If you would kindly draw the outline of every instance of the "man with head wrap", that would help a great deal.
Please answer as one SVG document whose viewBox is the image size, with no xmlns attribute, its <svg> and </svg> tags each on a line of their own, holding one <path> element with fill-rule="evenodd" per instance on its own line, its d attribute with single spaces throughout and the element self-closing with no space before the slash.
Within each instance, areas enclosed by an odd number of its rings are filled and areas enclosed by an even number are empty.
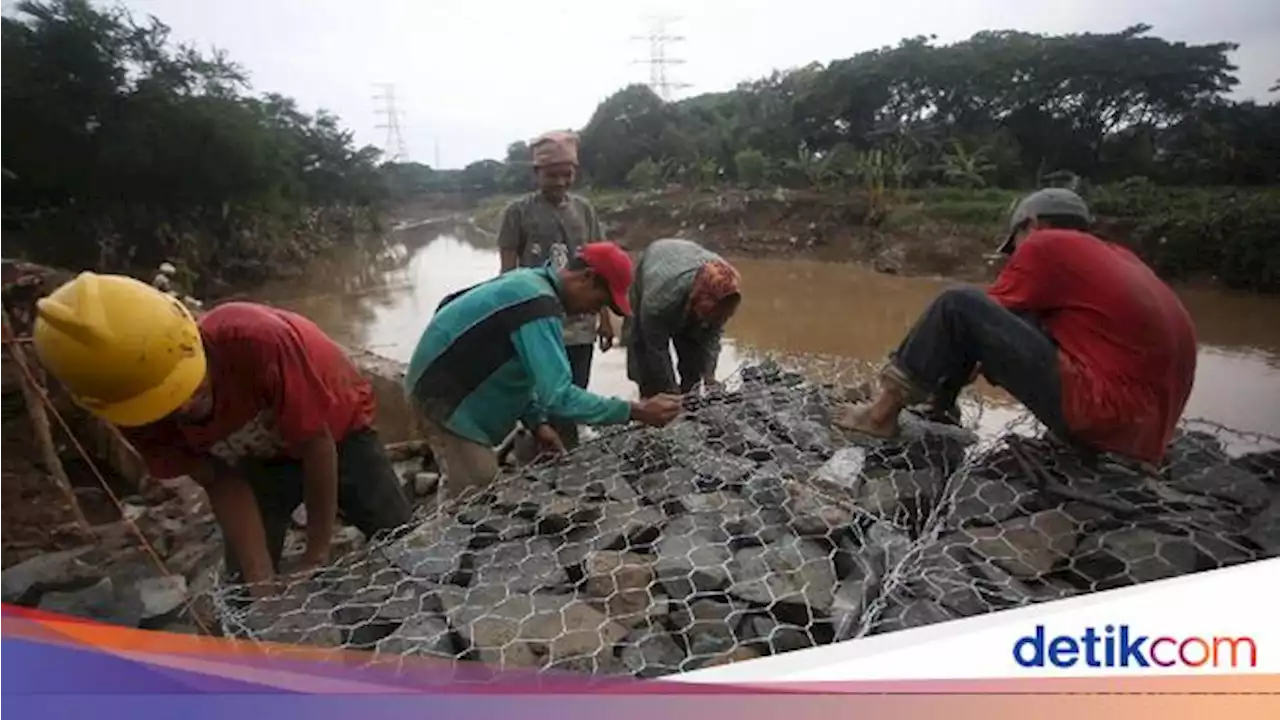
<svg viewBox="0 0 1280 720">
<path fill-rule="evenodd" d="M 585 244 L 603 239 L 596 212 L 588 200 L 569 191 L 576 178 L 578 163 L 578 137 L 572 132 L 549 132 L 535 139 L 531 145 L 537 190 L 513 201 L 504 210 L 498 236 L 502 274 L 519 267 L 534 268 L 550 263 L 556 271 L 563 270 Z M 567 316 L 564 325 L 564 337 L 574 385 L 584 389 L 588 386 L 594 351 L 593 344 L 599 336 L 602 351 L 611 347 L 613 339 L 613 322 L 607 311 Z M 569 450 L 578 443 L 577 424 L 561 418 L 551 418 L 551 424 Z"/>
<path fill-rule="evenodd" d="M 740 305 L 739 275 L 735 268 L 716 254 L 691 241 L 679 239 L 662 239 L 654 242 L 646 249 L 639 262 L 631 292 L 632 317 L 624 321 L 623 336 L 628 349 L 628 378 L 637 383 L 642 399 L 663 393 L 689 392 L 701 382 L 713 385 L 724 327 Z M 679 379 L 672 366 L 671 346 L 676 351 Z"/>
</svg>

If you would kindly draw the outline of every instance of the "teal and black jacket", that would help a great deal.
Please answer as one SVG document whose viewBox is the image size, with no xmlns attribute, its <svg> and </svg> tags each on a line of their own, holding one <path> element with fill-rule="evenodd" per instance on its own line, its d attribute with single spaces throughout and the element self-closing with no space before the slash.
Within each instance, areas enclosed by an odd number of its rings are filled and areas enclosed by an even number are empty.
<svg viewBox="0 0 1280 720">
<path fill-rule="evenodd" d="M 513 270 L 445 298 L 428 324 L 412 356 L 405 379 L 405 389 L 431 420 L 463 438 L 489 446 L 499 445 L 520 421 L 532 429 L 552 416 L 590 425 L 622 424 L 630 419 L 630 405 L 626 401 L 598 396 L 574 385 L 564 344 L 563 331 L 564 310 L 558 296 L 559 276 L 549 265 L 538 268 Z"/>
</svg>

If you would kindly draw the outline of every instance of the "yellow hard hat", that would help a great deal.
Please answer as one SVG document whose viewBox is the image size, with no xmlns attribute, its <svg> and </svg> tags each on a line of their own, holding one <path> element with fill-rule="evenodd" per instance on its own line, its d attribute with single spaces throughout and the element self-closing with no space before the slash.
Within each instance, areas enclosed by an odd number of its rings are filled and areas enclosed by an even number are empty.
<svg viewBox="0 0 1280 720">
<path fill-rule="evenodd" d="M 206 358 L 196 319 L 179 300 L 131 277 L 84 272 L 38 302 L 33 342 L 40 361 L 86 409 L 114 424 L 127 427 L 146 425 L 166 417 L 189 400 L 202 383 L 206 372 Z"/>
</svg>

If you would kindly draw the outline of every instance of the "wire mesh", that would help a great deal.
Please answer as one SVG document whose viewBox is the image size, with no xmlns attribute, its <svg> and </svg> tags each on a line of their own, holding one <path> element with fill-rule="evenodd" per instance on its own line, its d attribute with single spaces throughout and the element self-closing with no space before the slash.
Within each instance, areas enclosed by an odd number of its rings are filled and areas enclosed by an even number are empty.
<svg viewBox="0 0 1280 720">
<path fill-rule="evenodd" d="M 316 576 L 294 582 L 277 596 L 246 605 L 243 587 L 219 586 L 212 595 L 226 635 L 366 653 L 369 662 L 398 664 L 411 657 L 434 658 L 455 667 L 572 671 L 600 676 L 660 676 L 1274 556 L 1280 548 L 1280 452 L 1273 438 L 1249 436 L 1205 423 L 1185 423 L 1159 476 L 1150 476 L 1107 456 L 1088 458 L 1026 430 L 1036 423 L 1020 417 L 1014 429 L 982 434 L 903 413 L 903 435 L 891 441 L 847 435 L 830 423 L 836 405 L 866 392 L 863 373 L 826 359 L 788 366 L 768 359 L 740 369 L 717 395 L 689 399 L 685 414 L 667 428 L 606 432 L 567 456 L 507 473 L 484 491 L 421 510 L 411 525 L 352 552 Z"/>
</svg>

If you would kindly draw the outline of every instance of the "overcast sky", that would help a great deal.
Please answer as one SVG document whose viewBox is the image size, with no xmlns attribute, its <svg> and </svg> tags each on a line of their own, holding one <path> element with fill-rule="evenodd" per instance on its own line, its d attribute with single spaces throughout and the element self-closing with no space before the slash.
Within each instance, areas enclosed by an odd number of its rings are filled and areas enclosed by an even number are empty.
<svg viewBox="0 0 1280 720">
<path fill-rule="evenodd" d="M 653 0 L 263 0 L 129 0 L 123 3 L 137 13 L 152 13 L 173 28 L 175 37 L 203 48 L 220 47 L 250 72 L 254 89 L 291 95 L 310 111 L 322 107 L 338 114 L 361 142 L 384 146 L 387 132 L 377 129 L 375 83 L 393 83 L 403 115 L 401 123 L 409 157 L 436 166 L 448 168 L 486 157 L 502 158 L 507 144 L 552 128 L 583 127 L 598 102 L 627 83 L 647 80 L 647 44 L 630 38 L 647 33 L 645 15 L 668 13 L 681 17 L 670 30 L 686 38 L 669 51 L 686 62 L 671 69 L 672 78 L 692 85 L 680 94 L 722 90 L 777 69 L 846 57 L 911 36 L 936 34 L 940 43 L 961 40 L 983 29 L 1015 29 L 1048 33 L 1116 31 L 1141 21 L 1153 25 L 1155 35 L 1190 42 L 1232 41 L 1241 45 L 1234 58 L 1241 84 L 1236 95 L 1267 100 L 1269 87 L 1280 75 L 1280 0 L 1071 0 L 1067 2 L 1030 2 L 1023 0 Z"/>
</svg>

